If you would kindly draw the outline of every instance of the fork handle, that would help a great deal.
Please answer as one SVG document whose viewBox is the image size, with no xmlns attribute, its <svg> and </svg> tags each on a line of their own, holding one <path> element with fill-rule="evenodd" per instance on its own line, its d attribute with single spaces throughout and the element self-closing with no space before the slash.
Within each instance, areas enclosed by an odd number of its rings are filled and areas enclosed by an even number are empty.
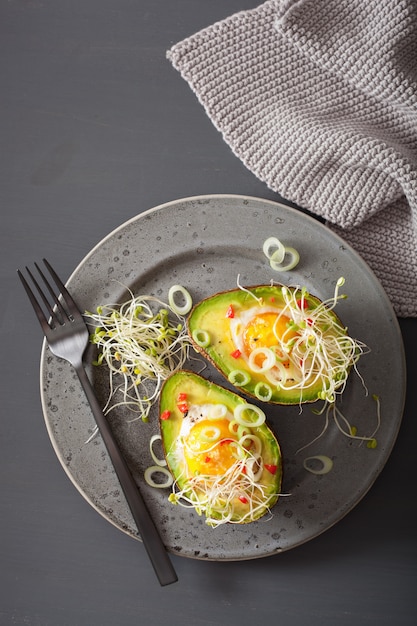
<svg viewBox="0 0 417 626">
<path fill-rule="evenodd" d="M 178 578 L 166 550 L 161 537 L 151 517 L 145 502 L 121 452 L 99 404 L 93 388 L 82 364 L 73 364 L 88 400 L 101 435 L 113 464 L 120 483 L 143 542 L 160 583 L 163 586 L 176 582 Z"/>
</svg>

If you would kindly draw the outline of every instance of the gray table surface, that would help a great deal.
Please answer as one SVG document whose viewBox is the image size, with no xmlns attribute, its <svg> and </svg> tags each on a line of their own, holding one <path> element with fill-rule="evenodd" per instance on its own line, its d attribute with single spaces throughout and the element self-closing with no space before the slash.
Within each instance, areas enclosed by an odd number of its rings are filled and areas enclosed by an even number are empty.
<svg viewBox="0 0 417 626">
<path fill-rule="evenodd" d="M 417 422 L 410 392 L 401 429 L 390 459 L 369 493 L 341 522 L 316 539 L 284 554 L 253 561 L 222 563 L 172 557 L 180 582 L 160 589 L 141 545 L 112 526 L 90 507 L 66 477 L 48 439 L 40 404 L 38 371 L 42 336 L 14 270 L 45 255 L 66 278 L 91 248 L 115 227 L 146 209 L 177 198 L 210 193 L 236 193 L 280 200 L 252 175 L 230 151 L 183 80 L 165 59 L 165 51 L 175 42 L 236 11 L 257 6 L 250 0 L 17 0 L 0 1 L 1 127 L 1 167 L 2 223 L 0 233 L 2 304 L 0 311 L 2 412 L 0 468 L 0 624 L 39 626 L 121 626 L 133 624 L 212 625 L 238 624 L 327 625 L 416 625 L 416 461 Z M 416 377 L 417 320 L 401 320 L 411 388 Z"/>
</svg>

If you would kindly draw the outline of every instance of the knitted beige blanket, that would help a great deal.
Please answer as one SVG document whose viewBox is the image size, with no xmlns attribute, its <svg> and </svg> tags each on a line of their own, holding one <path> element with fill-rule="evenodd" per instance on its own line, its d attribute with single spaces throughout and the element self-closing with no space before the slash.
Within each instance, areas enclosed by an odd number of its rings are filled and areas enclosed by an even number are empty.
<svg viewBox="0 0 417 626">
<path fill-rule="evenodd" d="M 167 54 L 173 65 L 190 85 L 212 121 L 232 150 L 255 175 L 282 196 L 320 216 L 364 258 L 383 284 L 398 316 L 417 316 L 417 0 L 269 0 L 253 10 L 242 11 L 197 33 L 172 47 Z"/>
</svg>

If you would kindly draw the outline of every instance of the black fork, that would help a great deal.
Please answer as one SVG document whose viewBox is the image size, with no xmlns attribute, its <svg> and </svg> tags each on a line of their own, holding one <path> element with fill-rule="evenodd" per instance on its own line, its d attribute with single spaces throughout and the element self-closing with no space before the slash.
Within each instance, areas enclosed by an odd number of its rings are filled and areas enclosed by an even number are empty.
<svg viewBox="0 0 417 626">
<path fill-rule="evenodd" d="M 89 332 L 86 324 L 72 297 L 56 273 L 46 259 L 42 259 L 58 290 L 58 295 L 39 265 L 35 263 L 35 267 L 44 285 L 43 289 L 39 281 L 26 266 L 26 270 L 39 295 L 39 302 L 21 271 L 17 270 L 19 276 L 37 316 L 51 351 L 56 356 L 66 360 L 74 367 L 91 407 L 95 420 L 112 462 L 141 537 L 161 585 L 167 585 L 177 581 L 177 576 L 158 531 L 151 517 L 137 485 L 116 442 L 112 432 L 99 404 L 82 362 L 82 358 L 89 341 Z"/>
</svg>

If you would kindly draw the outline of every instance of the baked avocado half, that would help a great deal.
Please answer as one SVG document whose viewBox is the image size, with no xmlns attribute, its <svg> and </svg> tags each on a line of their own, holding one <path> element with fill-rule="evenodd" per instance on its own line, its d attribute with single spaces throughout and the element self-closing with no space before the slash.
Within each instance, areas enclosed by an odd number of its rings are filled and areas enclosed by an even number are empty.
<svg viewBox="0 0 417 626">
<path fill-rule="evenodd" d="M 188 331 L 194 347 L 218 369 L 230 383 L 248 395 L 267 402 L 291 405 L 323 399 L 333 402 L 336 393 L 342 391 L 352 366 L 360 356 L 361 345 L 347 335 L 347 330 L 333 310 L 338 299 L 343 297 L 336 294 L 329 302 L 324 302 L 304 289 L 275 284 L 254 286 L 219 293 L 200 302 L 192 310 L 188 319 Z"/>
<path fill-rule="evenodd" d="M 205 515 L 207 525 L 214 526 L 227 523 L 245 524 L 256 520 L 271 510 L 278 500 L 282 478 L 282 462 L 280 446 L 274 434 L 266 423 L 263 411 L 254 405 L 248 403 L 238 395 L 190 371 L 179 371 L 170 376 L 163 385 L 160 396 L 160 431 L 166 460 L 174 479 L 174 487 L 169 499 L 173 503 L 194 507 L 198 514 Z"/>
</svg>

